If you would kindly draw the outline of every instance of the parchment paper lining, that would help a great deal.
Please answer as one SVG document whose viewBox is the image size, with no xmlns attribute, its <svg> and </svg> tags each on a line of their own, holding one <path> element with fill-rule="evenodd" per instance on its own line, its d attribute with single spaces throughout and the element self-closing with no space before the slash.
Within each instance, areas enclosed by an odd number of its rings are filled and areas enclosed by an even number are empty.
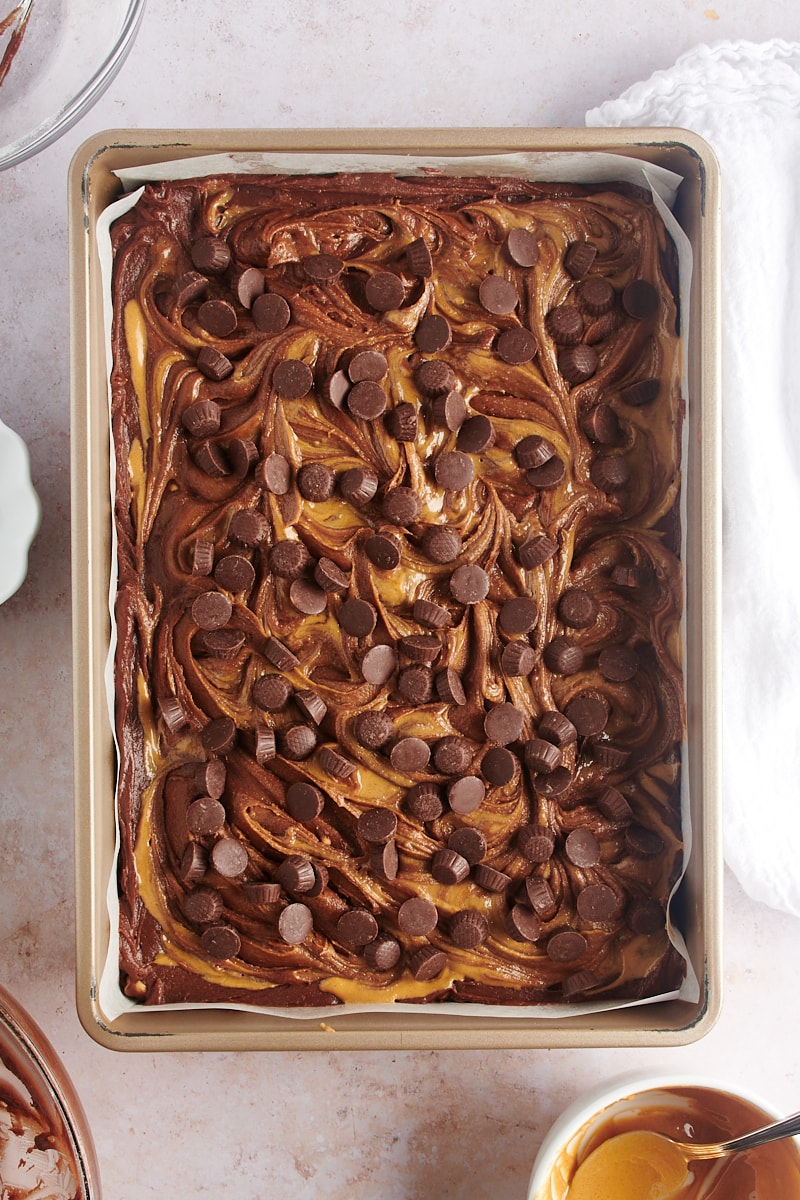
<svg viewBox="0 0 800 1200">
<path fill-rule="evenodd" d="M 623 181 L 648 188 L 678 251 L 681 324 L 684 346 L 688 344 L 690 291 L 693 255 L 690 241 L 671 211 L 682 177 L 660 166 L 620 155 L 599 153 L 525 153 L 463 157 L 438 157 L 335 153 L 260 153 L 246 152 L 197 157 L 129 168 L 116 172 L 126 194 L 103 211 L 97 222 L 96 236 L 103 283 L 103 309 L 110 406 L 110 377 L 112 366 L 111 224 L 137 203 L 144 183 L 221 174 L 323 174 L 337 172 L 384 172 L 407 176 L 436 173 L 447 175 L 504 175 L 529 178 L 544 182 L 602 183 Z M 114 855 L 107 891 L 111 936 L 98 990 L 100 1006 L 110 1021 L 127 1012 L 197 1009 L 233 1009 L 295 1020 L 319 1020 L 321 1016 L 382 1012 L 425 1013 L 426 1017 L 565 1018 L 679 998 L 695 1004 L 699 997 L 699 980 L 680 932 L 669 926 L 670 939 L 686 963 L 686 976 L 679 990 L 637 1001 L 597 1001 L 565 1005 L 507 1006 L 452 1003 L 421 1005 L 398 1002 L 386 1004 L 334 1004 L 321 1008 L 290 1009 L 232 1003 L 172 1004 L 146 1007 L 126 997 L 119 986 L 119 961 L 117 867 L 120 844 L 118 819 Z M 114 730 L 114 663 L 117 636 L 115 618 L 117 539 L 112 519 L 109 599 L 111 634 L 105 674 L 110 726 Z M 681 814 L 684 849 L 681 873 L 672 894 L 677 890 L 689 859 L 692 842 L 688 785 L 688 747 L 685 739 L 682 748 Z M 110 495 L 113 514 L 116 483 L 115 448 L 110 438 Z M 688 409 L 690 403 L 686 357 L 683 353 L 681 387 Z M 683 659 L 686 663 L 685 611 L 686 591 L 684 571 L 682 639 Z M 686 463 L 689 421 L 683 421 L 682 463 Z M 681 526 L 686 529 L 686 487 L 681 490 Z"/>
</svg>

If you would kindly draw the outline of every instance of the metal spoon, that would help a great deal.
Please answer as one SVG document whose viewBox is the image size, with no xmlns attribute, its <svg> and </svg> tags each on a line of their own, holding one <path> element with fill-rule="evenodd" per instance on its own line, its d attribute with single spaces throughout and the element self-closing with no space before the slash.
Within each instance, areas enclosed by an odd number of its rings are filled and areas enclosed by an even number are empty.
<svg viewBox="0 0 800 1200">
<path fill-rule="evenodd" d="M 746 1150 L 794 1135 L 800 1134 L 800 1111 L 781 1120 L 770 1123 L 752 1132 L 724 1142 L 704 1144 L 694 1144 L 674 1141 L 676 1145 L 687 1160 L 698 1159 L 711 1159 L 723 1156 L 729 1153 Z"/>
</svg>

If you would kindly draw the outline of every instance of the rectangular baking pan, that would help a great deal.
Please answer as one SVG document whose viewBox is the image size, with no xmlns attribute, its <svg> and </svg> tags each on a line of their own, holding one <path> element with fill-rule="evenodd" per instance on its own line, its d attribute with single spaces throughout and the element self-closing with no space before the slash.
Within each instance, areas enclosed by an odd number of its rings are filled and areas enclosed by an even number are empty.
<svg viewBox="0 0 800 1200">
<path fill-rule="evenodd" d="M 719 599 L 720 561 L 719 380 L 719 176 L 712 150 L 696 134 L 674 129 L 559 129 L 508 128 L 431 130 L 113 130 L 94 135 L 75 153 L 69 177 L 71 301 L 72 541 L 76 862 L 77 1009 L 84 1028 L 98 1043 L 116 1050 L 419 1049 L 653 1046 L 685 1044 L 699 1039 L 715 1024 L 721 1005 L 721 822 L 719 789 Z M 297 152 L 356 151 L 360 153 L 457 156 L 521 152 L 566 153 L 600 151 L 643 159 L 677 171 L 683 178 L 675 213 L 692 243 L 694 258 L 688 355 L 689 399 L 688 461 L 683 464 L 688 516 L 683 559 L 687 585 L 686 637 L 689 757 L 693 849 L 678 901 L 688 949 L 701 983 L 698 1002 L 671 1000 L 582 1016 L 543 1018 L 533 1008 L 509 1017 L 457 1016 L 441 1011 L 351 1014 L 332 1009 L 301 1019 L 222 1009 L 130 1012 L 112 1021 L 101 1010 L 97 988 L 111 934 L 105 900 L 115 847 L 115 755 L 104 678 L 110 631 L 109 596 L 111 533 L 107 388 L 100 271 L 94 232 L 99 213 L 122 192 L 114 169 L 225 151 Z"/>
</svg>

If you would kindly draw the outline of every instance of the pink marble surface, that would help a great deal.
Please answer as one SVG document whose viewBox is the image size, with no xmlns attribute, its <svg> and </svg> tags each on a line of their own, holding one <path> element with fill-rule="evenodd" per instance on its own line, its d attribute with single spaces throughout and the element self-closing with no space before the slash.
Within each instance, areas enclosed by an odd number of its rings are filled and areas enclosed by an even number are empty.
<svg viewBox="0 0 800 1200">
<path fill-rule="evenodd" d="M 698 41 L 730 37 L 800 39 L 800 10 L 793 1 L 691 0 L 571 0 L 559 6 L 500 0 L 489 6 L 469 0 L 408 0 L 398 7 L 381 0 L 287 0 L 281 7 L 252 0 L 224 6 L 213 0 L 149 0 L 139 40 L 109 92 L 73 131 L 37 158 L 0 175 L 0 416 L 28 442 L 44 516 L 25 584 L 0 610 L 0 977 L 48 1033 L 76 1083 L 92 1124 L 107 1198 L 115 1200 L 233 1196 L 254 1200 L 270 1195 L 391 1200 L 521 1199 L 539 1139 L 559 1110 L 585 1087 L 639 1065 L 740 1079 L 785 1110 L 800 1108 L 800 1038 L 794 1026 L 799 921 L 752 902 L 732 878 L 726 878 L 725 1003 L 717 1026 L 696 1046 L 648 1050 L 313 1054 L 120 1055 L 94 1044 L 79 1026 L 74 1005 L 69 473 L 69 404 L 66 170 L 81 140 L 102 128 L 131 126 L 582 125 L 584 111 L 661 67 Z"/>
</svg>

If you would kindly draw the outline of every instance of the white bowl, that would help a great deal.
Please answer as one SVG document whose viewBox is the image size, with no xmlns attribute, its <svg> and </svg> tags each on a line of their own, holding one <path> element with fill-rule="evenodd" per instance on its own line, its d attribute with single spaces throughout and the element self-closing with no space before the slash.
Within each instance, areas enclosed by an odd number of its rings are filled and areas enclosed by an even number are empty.
<svg viewBox="0 0 800 1200">
<path fill-rule="evenodd" d="M 712 1078 L 682 1074 L 632 1073 L 602 1084 L 582 1095 L 562 1113 L 545 1136 L 534 1163 L 527 1194 L 527 1200 L 568 1200 L 568 1184 L 577 1162 L 584 1156 L 586 1148 L 599 1128 L 618 1115 L 646 1110 L 648 1106 L 646 1097 L 678 1088 L 707 1089 L 742 1100 L 766 1116 L 763 1123 L 781 1116 L 767 1101 L 738 1084 Z M 798 1189 L 800 1189 L 800 1158 L 798 1158 Z M 757 1129 L 759 1122 L 757 1116 L 752 1127 Z"/>
<path fill-rule="evenodd" d="M 0 421 L 0 605 L 16 592 L 24 580 L 27 573 L 29 548 L 40 525 L 41 505 L 31 482 L 27 446 L 20 436 Z"/>
</svg>

